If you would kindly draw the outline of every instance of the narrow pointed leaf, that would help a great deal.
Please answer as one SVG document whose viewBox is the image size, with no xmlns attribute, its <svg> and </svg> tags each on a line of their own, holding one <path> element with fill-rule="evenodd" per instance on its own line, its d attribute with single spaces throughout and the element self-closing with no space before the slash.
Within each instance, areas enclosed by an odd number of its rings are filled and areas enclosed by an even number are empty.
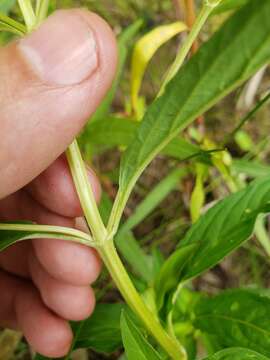
<svg viewBox="0 0 270 360">
<path fill-rule="evenodd" d="M 269 315 L 270 309 L 270 298 L 255 292 L 242 289 L 244 290 L 229 290 L 211 298 L 202 298 L 196 304 L 194 312 L 194 326 L 207 334 L 214 335 L 219 344 L 224 347 L 236 347 L 234 346 L 244 347 L 258 352 L 266 356 L 270 357 L 270 319 Z"/>
<path fill-rule="evenodd" d="M 166 261 L 163 266 L 165 268 L 172 260 L 174 264 L 171 275 L 174 279 L 175 284 L 192 278 L 198 275 L 212 267 L 238 247 L 245 241 L 250 238 L 254 231 L 256 220 L 260 213 L 270 213 L 270 178 L 268 177 L 253 182 L 246 188 L 225 198 L 210 209 L 190 228 L 185 237 L 181 240 L 179 249 L 175 252 L 181 252 L 181 249 L 185 250 L 186 246 L 191 245 L 195 245 L 194 250 L 186 261 L 180 257 L 177 263 L 177 256 L 173 253 Z"/>
<path fill-rule="evenodd" d="M 121 325 L 122 337 L 126 355 L 128 360 L 161 360 L 160 356 L 152 346 L 145 338 L 141 332 L 133 322 L 126 312 L 123 312 L 121 318 Z"/>
<path fill-rule="evenodd" d="M 249 177 L 256 178 L 270 176 L 270 166 L 257 161 L 252 161 L 244 159 L 234 159 L 232 165 L 232 170 L 238 174 L 244 174 Z"/>
<path fill-rule="evenodd" d="M 156 299 L 157 307 L 159 310 L 162 308 L 166 294 L 173 290 L 177 288 L 182 271 L 185 265 L 193 254 L 198 244 L 191 244 L 181 248 L 175 251 L 171 257 L 164 263 L 155 281 L 154 288 L 155 286 Z"/>
<path fill-rule="evenodd" d="M 122 161 L 120 173 L 120 188 L 118 197 L 111 220 L 112 227 L 116 229 L 121 214 L 131 191 L 138 178 L 145 168 L 158 153 L 182 130 L 196 118 L 245 81 L 270 60 L 270 24 L 269 20 L 270 6 L 270 1 L 252 0 L 240 10 L 205 44 L 199 50 L 179 71 L 166 88 L 165 93 L 150 106 L 133 141 L 127 150 Z"/>
<path fill-rule="evenodd" d="M 242 348 L 228 348 L 230 349 L 223 350 L 215 354 L 204 359 L 205 360 L 269 360 L 269 358 L 251 350 Z"/>
<path fill-rule="evenodd" d="M 167 42 L 176 35 L 183 31 L 187 30 L 187 26 L 182 22 L 176 22 L 171 24 L 159 26 L 148 33 L 138 40 L 134 48 L 132 56 L 131 75 L 131 97 L 133 109 L 136 111 L 138 106 L 139 97 L 139 93 L 144 75 L 147 67 L 152 58 L 160 47 Z"/>
<path fill-rule="evenodd" d="M 26 29 L 25 26 L 16 21 L 12 19 L 6 15 L 2 13 L 0 13 L 0 28 L 1 30 L 10 32 L 20 36 L 24 35 L 26 33 Z"/>
<path fill-rule="evenodd" d="M 180 247 L 192 244 L 198 244 L 197 248 L 183 270 L 179 280 L 183 281 L 194 277 L 214 266 L 227 255 L 237 248 L 245 241 L 250 238 L 253 233 L 257 217 L 261 213 L 270 213 L 270 178 L 268 177 L 253 182 L 246 188 L 225 198 L 225 199 L 219 202 L 204 214 L 190 229 L 184 238 L 180 243 Z"/>
</svg>

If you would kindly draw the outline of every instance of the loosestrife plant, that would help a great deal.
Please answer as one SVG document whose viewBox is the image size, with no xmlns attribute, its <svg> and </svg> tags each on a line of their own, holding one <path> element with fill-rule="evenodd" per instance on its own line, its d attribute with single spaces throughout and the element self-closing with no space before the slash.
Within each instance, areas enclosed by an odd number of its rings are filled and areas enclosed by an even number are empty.
<svg viewBox="0 0 270 360">
<path fill-rule="evenodd" d="M 194 335 L 206 334 L 208 344 L 215 343 L 211 348 L 220 352 L 213 356 L 209 349 L 209 359 L 267 359 L 270 354 L 270 344 L 268 336 L 270 329 L 270 321 L 262 318 L 262 314 L 269 318 L 270 300 L 266 295 L 245 289 L 225 292 L 211 299 L 195 295 L 188 289 L 187 282 L 215 265 L 249 238 L 253 233 L 258 215 L 268 213 L 270 209 L 270 179 L 260 179 L 241 189 L 235 185 L 233 194 L 220 201 L 197 220 L 184 237 L 175 251 L 164 263 L 157 274 L 150 279 L 147 274 L 142 274 L 148 279 L 150 302 L 145 294 L 141 296 L 131 280 L 116 250 L 115 239 L 128 238 L 128 233 L 140 220 L 131 217 L 124 225 L 120 225 L 123 212 L 132 191 L 140 175 L 157 154 L 163 151 L 170 155 L 170 144 L 174 141 L 178 148 L 176 157 L 183 160 L 188 150 L 190 158 L 199 152 L 222 171 L 226 181 L 232 186 L 232 179 L 227 176 L 224 169 L 224 159 L 208 149 L 198 149 L 179 137 L 181 131 L 220 100 L 239 86 L 270 61 L 270 1 L 251 0 L 231 17 L 210 40 L 203 45 L 196 55 L 184 63 L 194 41 L 210 15 L 218 6 L 222 0 L 204 0 L 196 21 L 169 70 L 153 104 L 147 108 L 141 122 L 134 124 L 136 128 L 133 140 L 127 147 L 121 161 L 118 192 L 107 225 L 104 224 L 87 177 L 85 165 L 76 139 L 67 149 L 66 154 L 74 182 L 89 229 L 91 234 L 69 228 L 20 223 L 16 224 L 0 224 L 0 251 L 18 241 L 36 238 L 58 238 L 96 248 L 113 280 L 133 314 L 123 311 L 121 317 L 122 339 L 128 359 L 154 359 L 171 358 L 177 360 L 193 359 L 190 348 Z M 47 17 L 49 0 L 36 0 L 36 6 L 29 0 L 17 0 L 25 21 L 25 26 L 4 15 L 0 15 L 1 28 L 21 36 L 34 30 Z M 155 195 L 169 183 L 176 183 L 184 174 L 181 169 L 176 169 L 155 191 Z M 205 173 L 202 167 L 198 167 L 198 190 Z M 143 327 L 155 341 L 154 346 L 144 336 Z M 250 319 L 246 307 L 251 310 L 258 309 Z M 179 326 L 174 325 L 176 317 L 182 318 Z M 137 24 L 130 32 L 135 33 Z M 235 326 L 238 332 L 233 335 Z M 199 198 L 195 196 L 195 205 Z M 85 324 L 79 330 L 84 331 Z M 74 326 L 75 333 L 79 328 Z M 138 269 L 143 273 L 146 269 Z"/>
</svg>

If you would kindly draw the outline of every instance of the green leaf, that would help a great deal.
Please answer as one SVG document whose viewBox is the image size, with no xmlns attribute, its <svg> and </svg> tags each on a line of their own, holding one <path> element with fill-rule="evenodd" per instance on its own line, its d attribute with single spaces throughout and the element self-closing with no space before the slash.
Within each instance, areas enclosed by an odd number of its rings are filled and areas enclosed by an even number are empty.
<svg viewBox="0 0 270 360">
<path fill-rule="evenodd" d="M 25 26 L 14 20 L 2 13 L 0 13 L 0 30 L 10 32 L 20 36 L 26 34 L 26 30 Z"/>
<path fill-rule="evenodd" d="M 198 244 L 193 244 L 182 247 L 174 252 L 165 262 L 162 267 L 155 281 L 154 288 L 155 288 L 157 308 L 160 310 L 164 303 L 164 299 L 167 293 L 177 288 L 179 281 L 180 277 L 184 267 L 192 255 L 194 254 L 195 250 L 198 246 Z"/>
<path fill-rule="evenodd" d="M 120 172 L 120 187 L 119 192 L 109 226 L 115 231 L 118 225 L 123 209 L 135 183 L 145 168 L 158 153 L 182 130 L 195 119 L 210 108 L 221 99 L 236 88 L 251 76 L 270 59 L 270 24 L 268 15 L 270 11 L 270 1 L 252 0 L 232 17 L 228 21 L 179 71 L 173 80 L 167 85 L 165 93 L 150 106 L 133 141 L 127 150 L 122 160 Z"/>
<path fill-rule="evenodd" d="M 194 223 L 199 219 L 201 212 L 203 206 L 205 202 L 205 196 L 204 183 L 207 173 L 208 167 L 207 167 L 203 164 L 197 163 L 196 166 L 196 180 L 194 188 L 191 196 L 190 205 L 190 211 L 191 215 L 192 223 Z"/>
<path fill-rule="evenodd" d="M 84 321 L 72 324 L 72 327 L 75 339 L 73 349 L 82 348 L 91 348 L 98 352 L 109 353 L 113 352 L 120 348 L 122 344 L 120 325 L 120 321 L 121 313 L 125 307 L 125 305 L 120 303 L 114 304 L 98 304 L 93 314 L 89 318 Z"/>
<path fill-rule="evenodd" d="M 159 26 L 149 32 L 137 41 L 134 48 L 132 56 L 131 75 L 131 101 L 133 109 L 137 115 L 138 113 L 139 93 L 143 79 L 147 66 L 157 51 L 161 46 L 167 42 L 176 35 L 183 31 L 187 30 L 187 26 L 182 22 L 175 22 L 175 23 L 164 25 Z"/>
<path fill-rule="evenodd" d="M 27 223 L 20 222 L 22 223 L 14 223 L 10 224 L 6 223 L 0 223 L 0 251 L 1 251 L 14 244 L 21 241 L 26 240 L 41 238 L 55 239 L 55 238 L 64 240 L 77 242 L 82 244 L 89 245 L 93 244 L 91 237 L 87 234 L 83 232 L 70 228 L 60 227 L 56 226 L 38 225 Z"/>
<path fill-rule="evenodd" d="M 270 319 L 269 315 L 270 309 L 270 298 L 248 290 L 230 290 L 222 293 L 212 298 L 203 298 L 197 302 L 194 311 L 194 326 L 204 332 L 215 335 L 215 338 L 225 347 L 232 347 L 236 346 L 248 348 L 252 350 L 257 351 L 266 356 L 270 357 Z"/>
<path fill-rule="evenodd" d="M 244 174 L 247 176 L 254 178 L 258 178 L 263 177 L 270 176 L 270 166 L 268 165 L 263 164 L 257 161 L 252 161 L 244 159 L 234 159 L 232 165 L 232 170 L 239 174 Z"/>
<path fill-rule="evenodd" d="M 213 11 L 212 15 L 219 14 L 228 11 L 234 10 L 239 8 L 247 4 L 249 0 L 223 0 L 220 5 L 217 6 Z"/>
<path fill-rule="evenodd" d="M 198 244 L 198 246 L 182 272 L 180 282 L 194 277 L 212 267 L 247 240 L 253 233 L 256 220 L 260 213 L 268 213 L 270 210 L 270 177 L 255 181 L 244 189 L 227 197 L 223 200 L 219 202 L 204 214 L 190 229 L 180 244 L 180 248 L 193 244 Z"/>
<path fill-rule="evenodd" d="M 223 350 L 215 354 L 204 359 L 205 360 L 268 360 L 270 359 L 256 352 L 252 351 L 248 349 L 240 348 L 231 348 L 229 349 Z"/>
<path fill-rule="evenodd" d="M 100 150 L 107 150 L 119 146 L 128 146 L 134 138 L 134 135 L 139 126 L 139 123 L 128 119 L 111 116 L 107 116 L 107 117 L 98 121 L 89 123 L 88 130 L 88 135 L 91 140 L 91 144 L 98 147 L 98 153 Z M 189 158 L 198 157 L 198 160 L 209 161 L 209 152 L 201 150 L 198 146 L 190 143 L 182 138 L 177 138 L 172 140 L 164 150 L 164 154 L 180 160 L 184 160 Z"/>
<path fill-rule="evenodd" d="M 139 329 L 135 325 L 131 319 L 127 314 L 128 313 L 123 312 L 121 318 L 121 325 L 122 337 L 125 350 L 126 354 L 128 360 L 161 360 L 160 356 L 152 346 L 145 338 Z"/>
<path fill-rule="evenodd" d="M 235 141 L 242 151 L 247 152 L 252 152 L 252 151 L 255 147 L 255 145 L 251 137 L 247 132 L 243 130 L 239 130 L 235 135 Z"/>
<path fill-rule="evenodd" d="M 188 245 L 195 245 L 194 250 L 183 267 L 181 256 L 179 262 L 174 264 L 174 282 L 176 284 L 196 276 L 217 264 L 221 260 L 227 255 L 238 247 L 252 235 L 258 215 L 261 213 L 266 213 L 270 212 L 270 177 L 255 181 L 244 189 L 227 197 L 223 200 L 219 202 L 204 214 L 189 230 L 183 240 L 182 239 L 178 251 L 181 255 L 181 249 L 185 250 Z M 178 255 L 172 254 L 166 261 L 162 267 L 167 267 L 166 263 L 174 263 L 174 259 Z"/>
</svg>

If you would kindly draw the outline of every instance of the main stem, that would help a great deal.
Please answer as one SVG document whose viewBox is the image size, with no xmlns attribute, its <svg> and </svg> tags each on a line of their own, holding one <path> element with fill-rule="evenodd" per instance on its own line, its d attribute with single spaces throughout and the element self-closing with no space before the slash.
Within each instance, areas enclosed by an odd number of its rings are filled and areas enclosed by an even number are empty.
<svg viewBox="0 0 270 360">
<path fill-rule="evenodd" d="M 138 316 L 144 324 L 150 333 L 154 336 L 157 341 L 172 358 L 176 360 L 186 360 L 186 356 L 185 351 L 178 342 L 170 337 L 162 327 L 158 320 L 147 307 L 136 290 L 128 275 L 126 270 L 122 263 L 114 246 L 112 237 L 105 227 L 101 219 L 87 175 L 86 171 L 77 142 L 74 140 L 67 150 L 67 157 L 78 195 L 87 221 L 92 233 L 94 240 L 97 245 L 96 247 L 108 270 L 117 287 L 128 305 Z"/>
<path fill-rule="evenodd" d="M 176 340 L 171 338 L 161 325 L 158 319 L 151 313 L 136 290 L 123 265 L 113 244 L 113 237 L 105 227 L 101 218 L 88 177 L 84 162 L 83 161 L 79 147 L 75 139 L 66 152 L 67 157 L 74 182 L 85 216 L 100 255 L 104 262 L 111 276 L 126 302 L 130 307 L 138 316 L 155 339 L 174 360 L 186 360 L 187 358 L 185 350 Z M 49 2 L 46 0 L 40 0 L 37 4 L 37 8 L 39 15 L 34 14 L 30 0 L 18 0 L 20 6 L 27 25 L 28 32 L 35 28 L 44 17 L 47 12 Z M 90 239 L 88 244 L 91 246 Z"/>
<path fill-rule="evenodd" d="M 184 348 L 164 330 L 156 316 L 149 310 L 138 293 L 128 275 L 119 257 L 112 240 L 109 240 L 101 247 L 98 250 L 111 276 L 126 302 L 129 306 L 138 316 L 156 340 L 172 359 L 177 360 L 186 360 L 187 356 Z"/>
</svg>

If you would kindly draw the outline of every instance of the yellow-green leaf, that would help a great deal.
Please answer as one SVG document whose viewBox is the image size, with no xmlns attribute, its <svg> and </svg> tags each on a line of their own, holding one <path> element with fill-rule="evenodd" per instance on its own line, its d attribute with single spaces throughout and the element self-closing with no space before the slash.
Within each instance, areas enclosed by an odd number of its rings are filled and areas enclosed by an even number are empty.
<svg viewBox="0 0 270 360">
<path fill-rule="evenodd" d="M 132 58 L 131 81 L 131 98 L 133 110 L 137 113 L 137 109 L 139 105 L 139 93 L 146 68 L 148 64 L 158 49 L 164 44 L 176 35 L 183 31 L 187 30 L 187 26 L 182 22 L 175 22 L 175 23 L 160 26 L 151 31 L 141 38 L 136 44 L 133 53 Z"/>
<path fill-rule="evenodd" d="M 203 164 L 197 162 L 196 167 L 196 179 L 195 186 L 192 193 L 191 197 L 190 206 L 190 210 L 192 222 L 194 223 L 199 219 L 202 207 L 203 207 L 205 200 L 204 182 L 207 174 L 207 166 Z"/>
</svg>

